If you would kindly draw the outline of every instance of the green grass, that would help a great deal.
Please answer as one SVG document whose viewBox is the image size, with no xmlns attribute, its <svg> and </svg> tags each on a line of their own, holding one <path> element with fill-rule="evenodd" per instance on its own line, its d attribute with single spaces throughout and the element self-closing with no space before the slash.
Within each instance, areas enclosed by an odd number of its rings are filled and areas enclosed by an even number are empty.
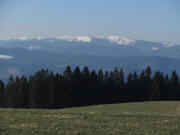
<svg viewBox="0 0 180 135">
<path fill-rule="evenodd" d="M 101 105 L 85 107 L 70 108 L 66 109 L 52 110 L 42 110 L 30 109 L 32 110 L 24 109 L 0 109 L 0 135 L 63 135 L 180 135 L 180 102 L 142 102 L 140 103 L 111 104 L 109 105 Z"/>
</svg>

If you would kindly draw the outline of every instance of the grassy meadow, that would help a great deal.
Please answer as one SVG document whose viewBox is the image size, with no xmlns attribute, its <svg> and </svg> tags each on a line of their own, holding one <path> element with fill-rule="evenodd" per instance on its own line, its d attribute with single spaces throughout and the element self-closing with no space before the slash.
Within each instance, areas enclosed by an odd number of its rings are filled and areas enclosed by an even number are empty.
<svg viewBox="0 0 180 135">
<path fill-rule="evenodd" d="M 150 102 L 128 103 L 118 104 L 100 105 L 84 107 L 80 107 L 61 109 L 54 110 L 30 109 L 0 109 L 0 135 L 180 135 L 180 102 L 171 101 L 169 102 Z"/>
</svg>

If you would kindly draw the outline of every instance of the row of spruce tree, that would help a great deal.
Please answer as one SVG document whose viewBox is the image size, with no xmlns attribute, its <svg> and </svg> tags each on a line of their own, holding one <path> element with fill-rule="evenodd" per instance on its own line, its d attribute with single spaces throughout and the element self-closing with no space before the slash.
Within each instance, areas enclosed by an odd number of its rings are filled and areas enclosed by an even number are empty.
<svg viewBox="0 0 180 135">
<path fill-rule="evenodd" d="M 81 71 L 78 66 L 72 71 L 69 65 L 62 74 L 58 73 L 54 73 L 50 71 L 41 69 L 43 70 L 37 72 L 32 76 L 27 77 L 23 75 L 24 76 L 16 77 L 10 76 L 6 85 L 0 80 L 0 107 L 15 108 L 61 108 L 79 106 L 83 106 L 99 104 L 117 103 L 128 102 L 150 101 L 165 100 L 180 100 L 180 85 L 179 78 L 175 70 L 170 76 L 165 75 L 161 72 L 157 71 L 152 75 L 151 69 L 152 68 L 148 67 L 139 74 L 135 73 L 129 73 L 125 80 L 123 69 L 118 70 L 116 67 L 113 71 L 107 71 L 103 72 L 101 69 L 96 72 L 95 70 L 89 71 L 87 66 Z"/>
</svg>

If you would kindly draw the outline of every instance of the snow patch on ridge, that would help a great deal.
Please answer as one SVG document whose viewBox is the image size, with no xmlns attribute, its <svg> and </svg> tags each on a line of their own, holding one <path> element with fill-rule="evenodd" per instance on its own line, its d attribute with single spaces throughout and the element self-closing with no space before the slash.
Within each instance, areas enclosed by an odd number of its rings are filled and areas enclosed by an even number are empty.
<svg viewBox="0 0 180 135">
<path fill-rule="evenodd" d="M 85 36 L 60 36 L 55 38 L 58 39 L 69 41 L 83 42 L 89 42 L 93 39 L 91 37 Z"/>
<path fill-rule="evenodd" d="M 154 50 L 158 50 L 160 49 L 156 47 L 152 47 L 152 50 L 156 51 Z"/>
<path fill-rule="evenodd" d="M 38 37 L 35 39 L 40 40 L 45 39 L 42 37 Z"/>
<path fill-rule="evenodd" d="M 39 49 L 41 47 L 37 46 L 30 46 L 26 49 L 30 50 Z"/>
<path fill-rule="evenodd" d="M 163 43 L 164 47 L 171 47 L 176 45 L 172 43 Z"/>
<path fill-rule="evenodd" d="M 19 38 L 19 40 L 24 41 L 24 40 L 28 40 L 28 38 L 26 37 L 23 37 Z"/>
<path fill-rule="evenodd" d="M 0 59 L 6 59 L 6 60 L 14 58 L 12 57 L 14 56 L 6 55 L 0 55 Z"/>
<path fill-rule="evenodd" d="M 96 38 L 106 39 L 113 43 L 116 43 L 120 45 L 128 45 L 136 42 L 136 41 L 127 37 L 121 36 L 110 36 L 104 37 L 106 36 L 99 36 Z"/>
<path fill-rule="evenodd" d="M 35 40 L 39 40 L 46 39 L 44 37 L 40 37 L 30 38 L 25 37 L 22 37 L 18 38 L 15 39 L 22 41 L 28 41 Z M 11 39 L 10 38 L 10 40 L 11 40 Z"/>
</svg>

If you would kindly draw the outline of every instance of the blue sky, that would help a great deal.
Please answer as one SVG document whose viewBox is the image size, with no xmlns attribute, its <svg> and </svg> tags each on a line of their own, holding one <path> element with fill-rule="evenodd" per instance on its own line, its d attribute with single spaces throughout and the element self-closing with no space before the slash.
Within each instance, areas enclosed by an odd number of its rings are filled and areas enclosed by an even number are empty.
<svg viewBox="0 0 180 135">
<path fill-rule="evenodd" d="M 160 41 L 165 42 L 180 43 L 180 0 L 0 0 L 0 39 L 4 39 L 24 37 L 52 37 L 64 35 L 85 35 L 89 36 L 112 35 L 122 35 L 138 39 L 152 41 Z"/>
</svg>

